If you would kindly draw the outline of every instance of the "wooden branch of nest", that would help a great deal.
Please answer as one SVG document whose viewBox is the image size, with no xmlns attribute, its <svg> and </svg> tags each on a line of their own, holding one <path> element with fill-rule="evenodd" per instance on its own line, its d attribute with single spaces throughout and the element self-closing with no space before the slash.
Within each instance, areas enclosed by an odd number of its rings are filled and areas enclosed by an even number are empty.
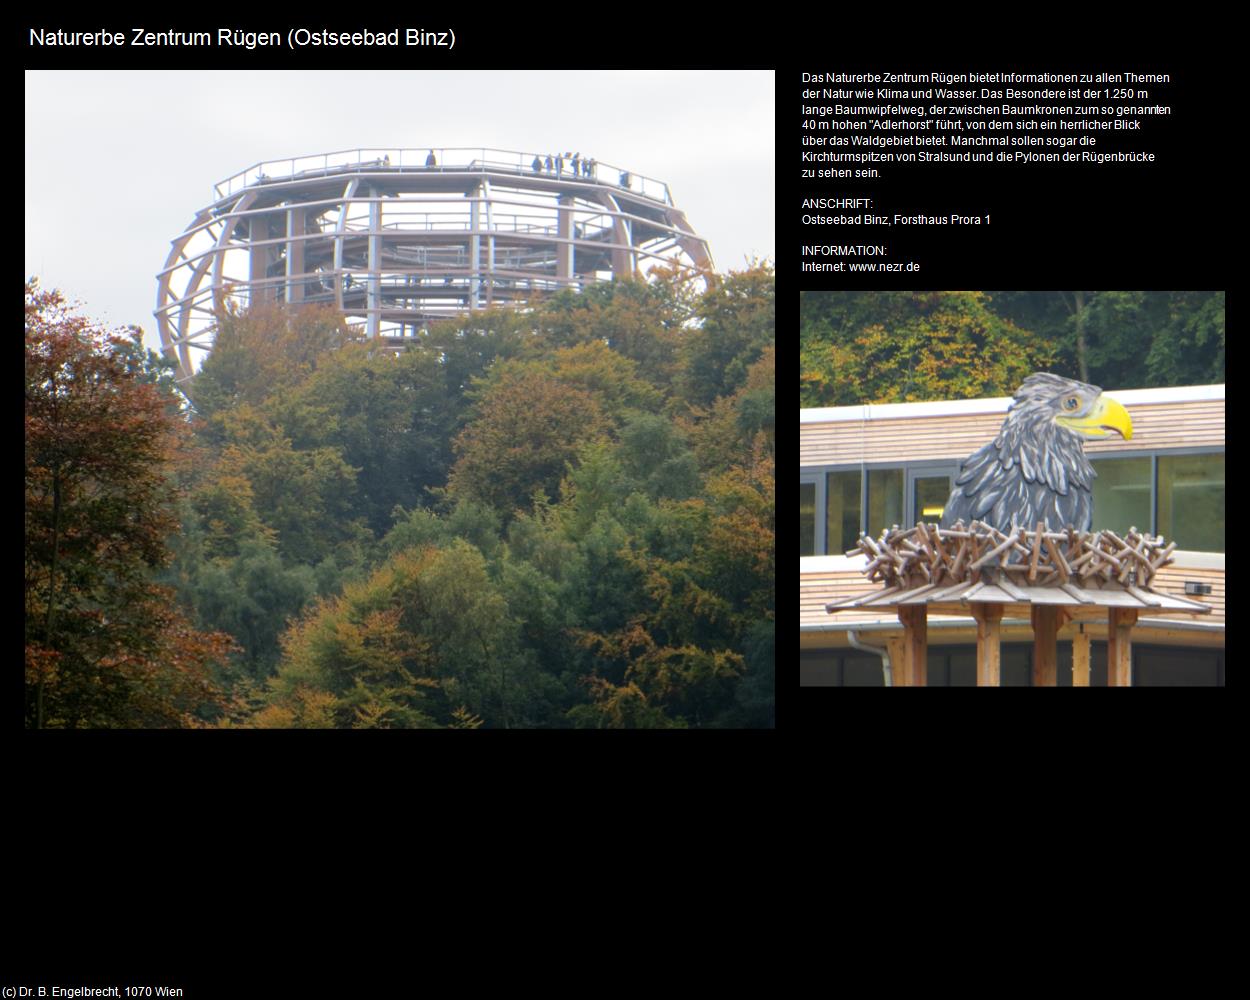
<svg viewBox="0 0 1250 1000">
<path fill-rule="evenodd" d="M 893 525 L 876 540 L 862 533 L 857 547 L 845 553 L 849 556 L 866 555 L 869 561 L 864 571 L 868 578 L 888 586 L 917 587 L 927 584 L 978 582 L 984 572 L 1001 579 L 1014 578 L 1017 584 L 1046 586 L 1114 580 L 1125 586 L 1148 588 L 1158 570 L 1171 563 L 1175 542 L 1164 545 L 1164 539 L 1132 528 L 1122 538 L 1110 529 L 1096 532 L 1047 531 L 1040 522 L 1031 530 L 1021 527 L 1005 533 L 976 520 L 966 527 L 961 520 L 948 530 L 924 522 L 905 530 Z"/>
</svg>

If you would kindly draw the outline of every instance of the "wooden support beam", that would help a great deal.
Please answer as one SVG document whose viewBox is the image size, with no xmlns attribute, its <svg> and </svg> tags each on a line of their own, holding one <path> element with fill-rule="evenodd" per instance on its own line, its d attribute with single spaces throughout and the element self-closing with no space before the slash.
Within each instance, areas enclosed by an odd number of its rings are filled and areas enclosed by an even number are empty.
<svg viewBox="0 0 1250 1000">
<path fill-rule="evenodd" d="M 921 605 L 902 606 L 898 607 L 898 617 L 904 628 L 903 649 L 903 658 L 909 686 L 927 686 L 927 606 Z"/>
<path fill-rule="evenodd" d="M 1108 642 L 1108 686 L 1131 686 L 1131 628 L 1137 619 L 1137 610 L 1113 608 L 1109 613 Z"/>
<path fill-rule="evenodd" d="M 1032 610 L 1032 622 L 1034 633 L 1033 686 L 1057 686 L 1057 649 L 1058 609 L 1054 606 L 1035 606 Z"/>
<path fill-rule="evenodd" d="M 1001 659 L 1000 642 L 1002 611 L 1002 605 L 979 604 L 974 606 L 973 615 L 977 622 L 977 686 L 1001 687 Z"/>
<path fill-rule="evenodd" d="M 886 639 L 886 646 L 892 667 L 892 680 L 893 686 L 907 686 L 909 682 L 903 675 L 904 667 L 904 639 L 900 635 Z"/>
<path fill-rule="evenodd" d="M 1073 686 L 1090 686 L 1090 652 L 1091 648 L 1089 634 L 1085 632 L 1083 624 L 1078 627 L 1078 631 L 1073 637 Z"/>
</svg>

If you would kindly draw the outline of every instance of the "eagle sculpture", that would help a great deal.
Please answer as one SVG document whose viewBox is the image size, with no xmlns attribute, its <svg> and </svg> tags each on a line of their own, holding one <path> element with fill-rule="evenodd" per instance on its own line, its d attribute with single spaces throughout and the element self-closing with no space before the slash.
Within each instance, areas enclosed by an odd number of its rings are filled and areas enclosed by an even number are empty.
<svg viewBox="0 0 1250 1000">
<path fill-rule="evenodd" d="M 1103 395 L 1101 388 L 1048 373 L 1034 373 L 1022 382 L 997 437 L 963 461 L 940 524 L 946 529 L 961 519 L 965 525 L 976 519 L 1005 532 L 1043 522 L 1048 530 L 1090 530 L 1092 518 L 1092 482 L 1096 475 L 1083 450 L 1083 439 L 1104 439 L 1114 432 L 1129 441 L 1133 425 L 1123 405 Z"/>
</svg>

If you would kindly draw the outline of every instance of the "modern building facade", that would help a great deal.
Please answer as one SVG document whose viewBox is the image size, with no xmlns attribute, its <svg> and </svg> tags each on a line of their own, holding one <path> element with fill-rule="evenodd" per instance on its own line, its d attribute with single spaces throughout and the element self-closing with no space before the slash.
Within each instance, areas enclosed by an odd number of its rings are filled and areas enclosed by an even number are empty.
<svg viewBox="0 0 1250 1000">
<path fill-rule="evenodd" d="M 1012 399 L 1004 398 L 801 410 L 800 424 L 800 683 L 821 686 L 881 685 L 884 681 L 882 651 L 903 633 L 897 616 L 879 611 L 826 613 L 826 605 L 874 589 L 861 572 L 864 559 L 846 557 L 862 530 L 875 537 L 886 527 L 939 520 L 961 460 L 995 437 Z M 1137 685 L 1224 685 L 1224 553 L 1225 519 L 1224 385 L 1107 392 L 1127 408 L 1134 424 L 1133 439 L 1086 442 L 1086 452 L 1096 471 L 1093 529 L 1125 531 L 1133 526 L 1176 542 L 1175 562 L 1161 570 L 1154 588 L 1212 606 L 1211 614 L 1152 619 L 1144 614 L 1133 630 L 1132 684 Z M 974 685 L 976 624 L 971 617 L 931 616 L 928 628 L 928 685 Z M 1003 686 L 1030 684 L 1033 633 L 1029 620 L 1003 622 Z M 1059 685 L 1072 684 L 1071 630 L 1082 626 L 1093 640 L 1090 684 L 1106 684 L 1106 626 L 1087 623 L 1059 632 Z"/>
</svg>

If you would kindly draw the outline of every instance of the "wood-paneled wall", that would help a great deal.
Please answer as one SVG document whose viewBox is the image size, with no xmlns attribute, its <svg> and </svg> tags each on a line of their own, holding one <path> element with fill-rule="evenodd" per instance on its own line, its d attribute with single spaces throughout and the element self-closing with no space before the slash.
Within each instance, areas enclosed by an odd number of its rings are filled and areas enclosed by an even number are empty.
<svg viewBox="0 0 1250 1000">
<path fill-rule="evenodd" d="M 803 467 L 871 462 L 961 460 L 996 437 L 1006 413 L 995 413 L 861 420 L 845 420 L 800 424 L 800 459 Z M 1144 453 L 1173 448 L 1222 447 L 1225 440 L 1224 400 L 1200 400 L 1180 402 L 1127 405 L 1134 427 L 1133 441 L 1125 442 L 1115 436 L 1105 441 L 1085 442 L 1086 453 L 1094 457 L 1101 452 L 1119 452 L 1140 448 Z"/>
</svg>

